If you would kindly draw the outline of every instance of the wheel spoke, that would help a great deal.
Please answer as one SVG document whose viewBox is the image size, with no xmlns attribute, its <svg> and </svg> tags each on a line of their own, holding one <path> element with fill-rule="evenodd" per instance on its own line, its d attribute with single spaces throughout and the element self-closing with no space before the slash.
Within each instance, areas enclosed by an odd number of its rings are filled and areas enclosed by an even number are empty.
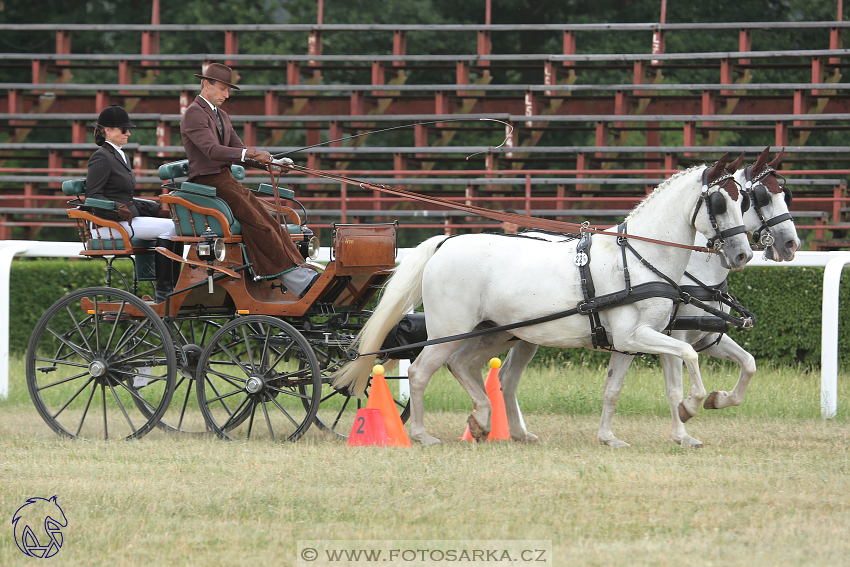
<svg viewBox="0 0 850 567">
<path fill-rule="evenodd" d="M 92 386 L 91 392 L 85 407 L 78 427 L 76 433 L 75 431 L 75 436 L 79 436 L 81 431 L 91 403 L 97 388 L 95 383 Z"/>
<path fill-rule="evenodd" d="M 70 305 L 66 305 L 66 310 L 70 317 L 77 331 L 80 335 L 83 341 L 85 342 L 86 346 L 91 353 L 92 349 L 81 327 L 73 313 L 71 309 L 70 310 Z"/>
<path fill-rule="evenodd" d="M 130 426 L 130 427 L 134 434 L 137 433 L 137 430 L 133 424 L 123 404 L 114 389 L 110 381 L 109 388 L 116 402 L 120 408 Z"/>
<path fill-rule="evenodd" d="M 241 329 L 245 345 L 246 351 L 251 368 L 251 372 L 254 373 L 257 365 L 255 363 L 253 357 L 252 348 L 246 330 L 246 326 L 243 326 Z"/>
<path fill-rule="evenodd" d="M 207 399 L 208 404 L 212 402 L 218 401 L 231 396 L 242 393 L 246 390 L 243 389 L 239 389 L 222 395 L 217 395 L 217 397 Z M 230 414 L 229 410 L 228 411 Z"/>
<path fill-rule="evenodd" d="M 97 294 L 94 297 L 94 310 L 93 319 L 95 335 L 95 341 L 97 353 L 101 351 L 100 335 L 99 326 L 99 314 Z M 104 405 L 105 403 L 105 393 L 104 395 Z M 105 410 L 105 404 L 104 406 L 104 412 Z"/>
<path fill-rule="evenodd" d="M 88 356 L 79 346 L 72 343 L 57 333 L 51 328 L 47 326 L 47 330 L 63 343 L 73 350 L 80 356 L 89 362 L 93 360 L 94 356 Z M 91 351 L 89 351 L 89 355 L 92 355 Z"/>
<path fill-rule="evenodd" d="M 252 431 L 253 423 L 257 404 L 252 402 L 251 410 L 249 419 L 248 428 L 246 439 L 250 439 Z M 249 399 L 251 398 L 246 398 Z"/>
<path fill-rule="evenodd" d="M 266 421 L 270 434 L 272 441 L 275 441 L 275 437 L 273 429 L 266 404 L 266 400 L 262 400 L 262 406 Z"/>
<path fill-rule="evenodd" d="M 267 385 L 268 389 L 279 393 L 297 398 L 304 399 L 309 399 L 312 397 L 307 395 L 294 392 L 295 391 L 278 388 L 273 386 Z"/>
<path fill-rule="evenodd" d="M 233 424 L 233 418 L 239 415 L 239 410 L 241 410 L 247 403 L 251 401 L 251 397 L 246 396 L 245 397 L 236 409 L 236 411 L 230 414 L 230 418 L 220 427 L 225 430 Z"/>
<path fill-rule="evenodd" d="M 121 321 L 121 317 L 123 314 L 124 309 L 126 305 L 126 301 L 122 300 L 121 306 L 120 306 L 113 325 L 106 343 L 104 346 L 104 348 L 108 349 L 111 343 L 118 325 Z"/>
<path fill-rule="evenodd" d="M 219 372 L 209 367 L 205 369 L 205 373 L 213 374 L 223 379 L 224 381 L 229 383 L 233 386 L 239 388 L 243 388 L 235 382 L 240 382 L 244 384 L 247 380 Z"/>
<path fill-rule="evenodd" d="M 271 397 L 270 399 L 276 406 L 290 421 L 293 425 L 297 428 L 299 425 L 283 407 L 279 404 L 275 398 Z"/>
<path fill-rule="evenodd" d="M 186 394 L 183 401 L 181 409 L 180 416 L 177 427 L 178 431 L 181 427 L 186 413 L 187 406 L 194 382 L 189 379 Z"/>
<path fill-rule="evenodd" d="M 39 386 L 37 389 L 39 392 L 46 389 L 77 379 L 84 376 L 89 375 L 88 371 L 82 373 L 57 381 L 43 386 Z"/>
<path fill-rule="evenodd" d="M 79 388 L 65 403 L 56 413 L 52 415 L 53 419 L 54 419 L 67 408 L 67 407 L 83 390 L 86 386 L 94 380 L 92 376 L 88 381 Z"/>
<path fill-rule="evenodd" d="M 40 357 L 34 357 L 34 361 L 47 362 L 52 362 L 52 363 L 83 368 L 88 368 L 87 364 L 72 362 L 70 362 L 65 359 L 52 358 Z"/>
</svg>

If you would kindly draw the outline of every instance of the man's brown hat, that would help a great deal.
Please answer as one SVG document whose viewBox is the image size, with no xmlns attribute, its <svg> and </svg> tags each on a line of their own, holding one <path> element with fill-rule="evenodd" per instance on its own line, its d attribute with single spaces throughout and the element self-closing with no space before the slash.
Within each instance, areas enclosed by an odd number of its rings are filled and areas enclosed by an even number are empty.
<svg viewBox="0 0 850 567">
<path fill-rule="evenodd" d="M 222 64 L 216 63 L 212 63 L 207 66 L 206 74 L 196 74 L 193 76 L 211 81 L 220 81 L 237 90 L 241 89 L 232 83 L 233 77 L 233 72 L 231 68 Z"/>
</svg>

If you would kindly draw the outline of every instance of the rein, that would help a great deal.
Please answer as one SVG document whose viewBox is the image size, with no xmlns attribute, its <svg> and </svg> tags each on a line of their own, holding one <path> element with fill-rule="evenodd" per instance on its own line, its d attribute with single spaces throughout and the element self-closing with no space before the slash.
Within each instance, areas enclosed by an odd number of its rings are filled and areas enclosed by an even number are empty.
<svg viewBox="0 0 850 567">
<path fill-rule="evenodd" d="M 332 174 L 306 167 L 294 165 L 289 169 L 316 176 L 334 180 L 358 186 L 364 189 L 374 190 L 414 200 L 420 201 L 470 213 L 486 218 L 519 225 L 526 227 L 553 231 L 561 233 L 566 232 L 592 233 L 613 236 L 623 236 L 603 230 L 591 228 L 587 223 L 578 224 L 508 213 L 460 203 L 436 197 L 432 197 L 382 184 L 375 184 L 338 174 Z M 719 251 L 708 247 L 681 244 L 628 234 L 627 238 L 700 252 L 719 254 Z"/>
</svg>

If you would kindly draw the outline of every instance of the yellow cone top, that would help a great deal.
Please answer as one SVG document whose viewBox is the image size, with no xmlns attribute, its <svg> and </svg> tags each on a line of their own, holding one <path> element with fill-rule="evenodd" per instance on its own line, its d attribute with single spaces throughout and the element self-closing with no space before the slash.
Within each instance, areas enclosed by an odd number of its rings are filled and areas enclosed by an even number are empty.
<svg viewBox="0 0 850 567">
<path fill-rule="evenodd" d="M 500 368 L 502 363 L 500 359 L 493 357 L 489 362 L 489 366 L 492 368 Z"/>
<path fill-rule="evenodd" d="M 375 365 L 372 370 L 373 376 L 378 375 L 379 375 L 383 376 L 384 374 L 385 368 L 381 365 Z"/>
</svg>

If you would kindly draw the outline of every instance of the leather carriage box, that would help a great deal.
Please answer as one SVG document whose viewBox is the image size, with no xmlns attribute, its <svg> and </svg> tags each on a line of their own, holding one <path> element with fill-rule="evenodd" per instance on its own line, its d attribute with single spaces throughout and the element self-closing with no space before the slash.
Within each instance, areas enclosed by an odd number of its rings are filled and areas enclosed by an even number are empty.
<svg viewBox="0 0 850 567">
<path fill-rule="evenodd" d="M 372 273 L 382 270 L 395 268 L 396 242 L 398 223 L 388 224 L 333 224 L 333 251 L 337 274 L 344 275 Z"/>
</svg>

